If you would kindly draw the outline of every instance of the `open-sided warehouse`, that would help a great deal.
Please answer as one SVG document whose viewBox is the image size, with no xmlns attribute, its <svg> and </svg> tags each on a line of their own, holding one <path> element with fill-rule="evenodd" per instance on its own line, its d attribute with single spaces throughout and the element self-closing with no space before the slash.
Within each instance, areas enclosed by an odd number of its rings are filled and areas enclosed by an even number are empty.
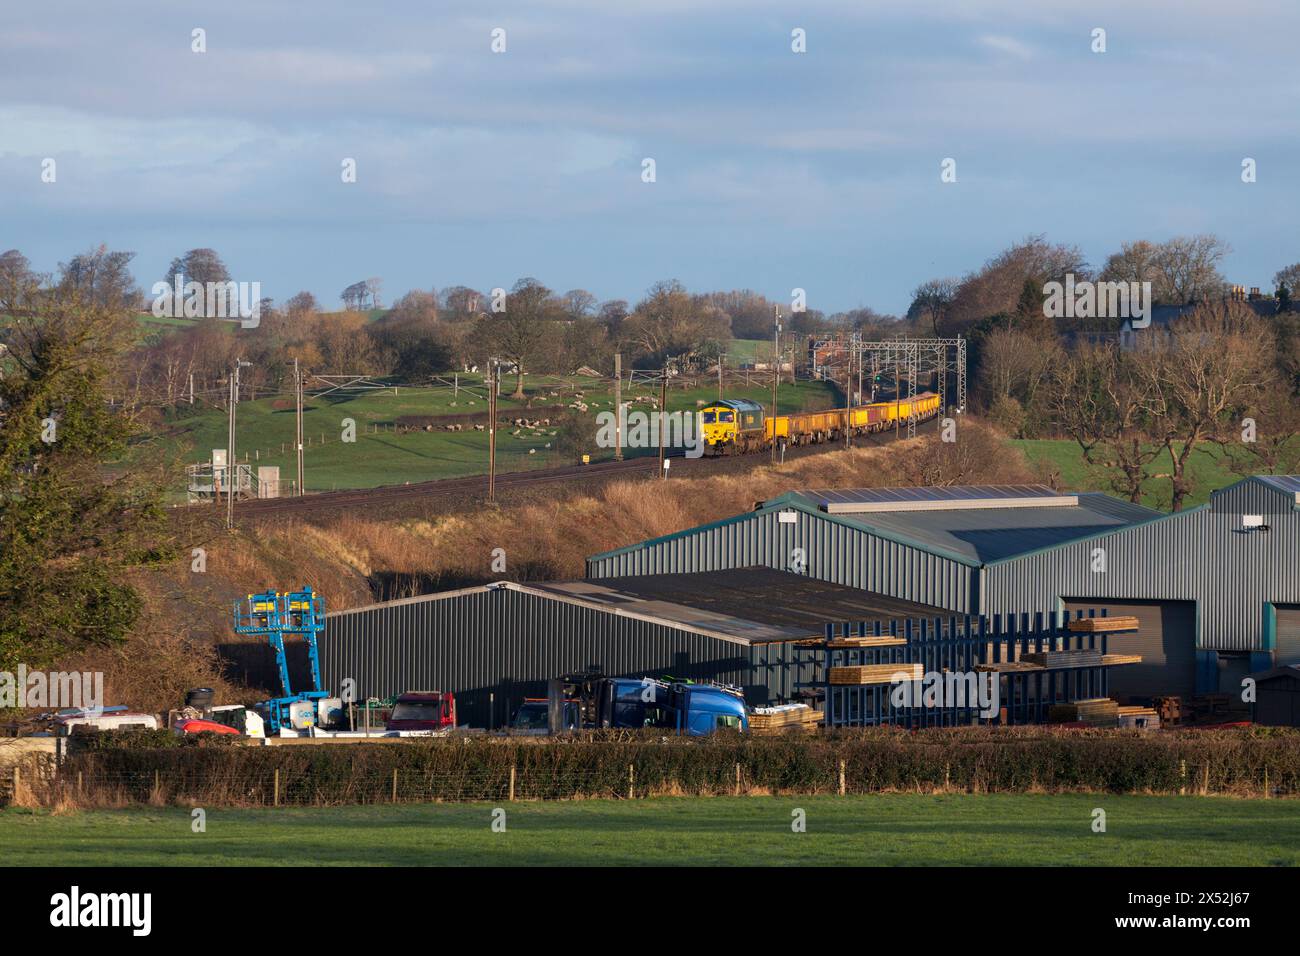
<svg viewBox="0 0 1300 956">
<path fill-rule="evenodd" d="M 1115 643 L 1116 652 L 1142 654 L 1151 660 L 1121 677 L 1117 694 L 1142 696 L 1233 688 L 1236 676 L 1300 657 L 1300 476 L 1264 476 L 1247 479 L 1214 493 L 1208 504 L 1169 516 L 1098 493 L 1064 494 L 1042 486 L 862 490 L 792 493 L 761 504 L 749 513 L 594 557 L 588 560 L 588 577 L 607 583 L 624 575 L 691 573 L 752 565 L 801 571 L 809 576 L 963 613 L 992 616 L 1049 614 L 1086 607 L 1139 617 L 1140 631 Z"/>
<path fill-rule="evenodd" d="M 934 617 L 939 609 L 769 569 L 758 568 L 697 575 L 646 576 L 610 582 L 499 583 L 384 603 L 329 615 L 320 653 L 324 686 L 340 688 L 350 678 L 358 696 L 386 697 L 408 690 L 442 690 L 456 693 L 459 719 L 475 726 L 500 727 L 522 698 L 544 696 L 548 678 L 592 668 L 612 676 L 658 676 L 717 681 L 743 687 L 748 703 L 758 705 L 795 698 L 798 684 L 814 680 L 813 662 L 794 653 L 794 641 L 823 637 L 826 624 Z"/>
</svg>

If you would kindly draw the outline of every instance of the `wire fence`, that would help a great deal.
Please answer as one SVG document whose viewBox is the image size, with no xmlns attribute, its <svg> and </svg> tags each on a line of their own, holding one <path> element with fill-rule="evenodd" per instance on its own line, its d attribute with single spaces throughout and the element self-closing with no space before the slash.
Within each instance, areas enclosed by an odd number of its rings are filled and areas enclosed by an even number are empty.
<svg viewBox="0 0 1300 956">
<path fill-rule="evenodd" d="M 639 787 L 634 766 L 629 764 L 624 775 L 602 770 L 511 768 L 504 771 L 422 772 L 397 768 L 384 772 L 363 772 L 346 775 L 277 768 L 251 778 L 245 773 L 175 773 L 160 769 L 131 771 L 62 772 L 50 769 L 10 773 L 3 794 L 11 803 L 51 807 L 60 806 L 110 807 L 132 805 L 211 805 L 265 807 L 321 806 L 414 803 L 602 799 L 633 799 L 675 791 L 672 786 Z M 737 768 L 735 792 L 740 792 L 740 772 Z"/>
<path fill-rule="evenodd" d="M 498 769 L 468 768 L 462 771 L 431 771 L 397 767 L 380 771 L 277 767 L 227 772 L 173 767 L 135 770 L 65 769 L 50 761 L 30 763 L 25 770 L 11 769 L 0 780 L 0 801 L 24 806 L 87 808 L 108 808 L 130 806 L 320 807 L 354 805 L 614 799 L 630 800 L 663 795 L 728 796 L 783 794 L 853 795 L 888 792 L 940 793 L 1021 792 L 1129 792 L 1185 796 L 1230 795 L 1251 798 L 1295 797 L 1300 791 L 1293 776 L 1265 766 L 1226 768 L 1210 763 L 1179 762 L 1158 786 L 1053 786 L 1024 775 L 1013 781 L 994 773 L 975 779 L 951 764 L 926 772 L 884 780 L 843 759 L 828 761 L 794 779 L 776 769 L 742 762 L 717 763 L 698 773 L 657 772 L 631 764 L 597 768 L 513 766 Z"/>
</svg>

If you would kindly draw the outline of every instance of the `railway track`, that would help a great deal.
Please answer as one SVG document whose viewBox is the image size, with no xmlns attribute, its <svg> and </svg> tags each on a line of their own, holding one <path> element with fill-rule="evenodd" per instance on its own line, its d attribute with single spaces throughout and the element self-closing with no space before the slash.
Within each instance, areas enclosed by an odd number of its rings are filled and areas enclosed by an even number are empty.
<svg viewBox="0 0 1300 956">
<path fill-rule="evenodd" d="M 311 493 L 301 496 L 240 502 L 236 504 L 236 522 L 259 522 L 294 516 L 309 516 L 346 509 L 383 510 L 404 504 L 431 503 L 434 499 L 485 500 L 487 495 L 487 475 L 473 476 L 371 488 Z M 658 456 L 641 456 L 615 461 L 497 474 L 496 490 L 499 497 L 513 497 L 516 493 L 562 482 L 586 485 L 614 479 L 641 476 L 658 476 Z M 768 452 L 736 456 L 688 458 L 680 450 L 669 453 L 671 474 L 742 471 L 770 463 Z M 841 450 L 843 446 L 837 442 L 786 449 L 786 460 Z M 895 441 L 891 433 L 855 437 L 855 447 L 877 446 Z M 201 515 L 205 509 L 217 511 L 212 505 L 192 505 L 177 510 L 183 514 Z M 918 431 L 936 426 L 936 419 L 918 425 Z M 224 516 L 224 502 L 218 507 Z"/>
</svg>

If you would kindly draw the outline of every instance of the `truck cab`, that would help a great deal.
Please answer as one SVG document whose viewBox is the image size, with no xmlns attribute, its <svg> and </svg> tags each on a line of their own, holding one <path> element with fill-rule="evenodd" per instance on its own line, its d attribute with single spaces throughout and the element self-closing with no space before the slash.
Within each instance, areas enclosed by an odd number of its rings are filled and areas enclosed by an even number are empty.
<svg viewBox="0 0 1300 956">
<path fill-rule="evenodd" d="M 580 711 L 580 725 L 585 728 L 658 728 L 687 736 L 704 736 L 720 730 L 748 731 L 747 710 L 741 693 L 735 689 L 715 684 L 702 684 L 654 678 L 608 678 L 597 675 L 574 675 L 552 683 L 553 692 L 563 690 L 566 699 L 576 700 Z"/>
</svg>

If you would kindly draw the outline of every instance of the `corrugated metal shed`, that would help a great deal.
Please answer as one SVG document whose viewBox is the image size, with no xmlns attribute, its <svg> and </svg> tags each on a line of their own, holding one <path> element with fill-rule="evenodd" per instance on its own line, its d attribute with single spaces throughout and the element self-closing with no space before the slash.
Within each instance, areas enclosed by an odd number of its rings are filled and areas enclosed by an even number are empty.
<svg viewBox="0 0 1300 956">
<path fill-rule="evenodd" d="M 330 614 L 320 648 L 323 681 L 334 689 L 350 678 L 359 696 L 386 697 L 412 688 L 455 691 L 461 719 L 477 726 L 500 726 L 521 698 L 545 695 L 547 678 L 592 667 L 615 676 L 672 676 L 697 680 L 717 680 L 744 687 L 751 704 L 791 699 L 799 682 L 814 679 L 812 659 L 796 660 L 793 641 L 823 634 L 825 623 L 934 615 L 936 610 L 760 569 L 746 582 L 746 572 L 665 579 L 620 580 L 614 588 L 586 582 L 527 585 L 503 583 L 396 601 Z"/>
<path fill-rule="evenodd" d="M 889 530 L 870 529 L 843 516 L 825 514 L 800 497 L 786 496 L 764 504 L 755 511 L 587 559 L 587 578 L 603 580 L 638 575 L 694 573 L 757 566 L 803 573 L 808 577 L 961 613 L 973 612 L 978 562 L 967 555 L 908 540 Z"/>
<path fill-rule="evenodd" d="M 1197 602 L 1197 647 L 1207 651 L 1259 651 L 1272 649 L 1270 606 L 1300 601 L 1300 476 L 1265 476 L 1247 479 L 1214 493 L 1208 505 L 1169 516 L 1098 493 L 1077 493 L 1077 505 L 1049 498 L 1069 498 L 1038 486 L 914 490 L 886 489 L 797 492 L 763 503 L 753 512 L 590 558 L 587 576 L 605 581 L 625 575 L 687 573 L 756 564 L 787 569 L 800 560 L 808 576 L 963 613 L 998 615 L 1059 612 L 1064 598 Z M 872 505 L 865 512 L 829 513 L 828 505 Z M 1096 549 L 1105 552 L 1106 571 L 1094 571 Z M 875 510 L 895 498 L 901 510 Z"/>
<path fill-rule="evenodd" d="M 1300 513 L 1290 499 L 1291 492 L 1273 481 L 1253 477 L 1212 494 L 1209 504 L 990 564 L 985 570 L 984 605 L 987 614 L 1057 610 L 1061 597 L 1196 601 L 1197 605 L 1197 647 L 1206 650 L 1271 650 L 1264 628 L 1266 604 L 1300 602 Z M 1243 520 L 1247 513 L 1265 517 L 1269 530 L 1250 530 Z M 1105 571 L 1096 571 L 1098 551 L 1104 559 Z"/>
</svg>

